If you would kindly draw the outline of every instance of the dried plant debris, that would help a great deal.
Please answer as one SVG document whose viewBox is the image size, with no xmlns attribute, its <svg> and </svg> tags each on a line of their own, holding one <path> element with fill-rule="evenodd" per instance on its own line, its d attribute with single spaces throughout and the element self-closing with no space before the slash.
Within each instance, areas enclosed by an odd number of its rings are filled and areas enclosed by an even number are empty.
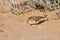
<svg viewBox="0 0 60 40">
<path fill-rule="evenodd" d="M 38 10 L 43 11 L 45 10 L 45 7 L 42 2 L 41 4 L 39 0 L 30 0 L 29 3 L 31 4 L 28 4 L 29 6 L 35 9 L 40 9 Z M 42 10 L 42 9 L 43 9 L 44 10 Z"/>
<path fill-rule="evenodd" d="M 53 13 L 44 14 L 48 16 L 46 18 L 49 20 L 55 20 L 60 19 L 60 11 Z"/>
<path fill-rule="evenodd" d="M 29 5 L 35 9 L 42 9 L 43 8 L 44 9 L 45 8 L 51 11 L 54 10 L 55 10 L 56 7 L 59 8 L 59 4 L 57 0 L 29 0 L 30 5 L 29 3 Z M 57 1 L 57 2 L 56 3 L 56 1 Z"/>
<path fill-rule="evenodd" d="M 27 4 L 27 1 L 26 1 L 22 3 L 18 1 L 14 0 L 9 0 L 10 4 L 9 6 L 11 9 L 12 13 L 19 14 L 17 15 L 25 13 L 32 10 L 31 9 Z"/>
<path fill-rule="evenodd" d="M 37 9 L 41 10 L 39 11 L 44 11 L 48 9 L 50 11 L 55 10 L 55 9 L 60 7 L 60 0 L 28 0 L 21 2 L 19 1 L 21 0 L 4 0 L 4 3 L 6 7 L 7 8 L 13 13 L 18 15 L 28 12 L 32 10 L 32 8 Z"/>
<path fill-rule="evenodd" d="M 60 18 L 60 11 L 58 12 L 56 12 L 57 17 Z"/>
<path fill-rule="evenodd" d="M 39 24 L 47 20 L 45 17 L 37 16 L 32 16 L 28 18 L 27 23 L 33 25 Z"/>
</svg>

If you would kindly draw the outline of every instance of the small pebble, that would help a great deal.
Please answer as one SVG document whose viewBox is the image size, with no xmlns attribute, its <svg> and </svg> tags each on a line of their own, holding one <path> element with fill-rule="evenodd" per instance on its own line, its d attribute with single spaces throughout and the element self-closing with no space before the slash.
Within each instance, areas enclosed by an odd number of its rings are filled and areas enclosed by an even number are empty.
<svg viewBox="0 0 60 40">
<path fill-rule="evenodd" d="M 2 30 L 0 30 L 0 32 L 5 32 Z"/>
</svg>

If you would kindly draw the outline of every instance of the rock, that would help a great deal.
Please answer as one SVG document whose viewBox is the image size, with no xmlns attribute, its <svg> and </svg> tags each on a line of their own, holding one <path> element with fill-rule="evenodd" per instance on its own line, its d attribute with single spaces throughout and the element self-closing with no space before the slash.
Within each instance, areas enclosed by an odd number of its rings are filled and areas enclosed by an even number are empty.
<svg viewBox="0 0 60 40">
<path fill-rule="evenodd" d="M 4 32 L 4 30 L 0 30 L 0 32 Z"/>
<path fill-rule="evenodd" d="M 60 18 L 60 11 L 58 12 L 56 12 L 57 17 Z"/>
</svg>

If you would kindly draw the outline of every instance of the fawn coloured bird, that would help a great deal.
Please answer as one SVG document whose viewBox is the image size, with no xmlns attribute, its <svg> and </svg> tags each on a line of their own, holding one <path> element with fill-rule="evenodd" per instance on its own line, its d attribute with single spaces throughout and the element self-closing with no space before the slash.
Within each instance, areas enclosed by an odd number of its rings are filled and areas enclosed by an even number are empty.
<svg viewBox="0 0 60 40">
<path fill-rule="evenodd" d="M 48 20 L 44 17 L 38 16 L 32 16 L 27 19 L 27 23 L 31 25 L 35 25 L 46 21 Z"/>
</svg>

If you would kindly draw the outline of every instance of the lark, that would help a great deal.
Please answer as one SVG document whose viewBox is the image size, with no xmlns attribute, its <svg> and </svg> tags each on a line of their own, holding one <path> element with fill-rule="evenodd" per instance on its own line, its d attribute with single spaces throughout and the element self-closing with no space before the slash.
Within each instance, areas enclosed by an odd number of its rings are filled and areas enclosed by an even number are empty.
<svg viewBox="0 0 60 40">
<path fill-rule="evenodd" d="M 35 25 L 43 22 L 47 20 L 45 17 L 37 16 L 32 16 L 28 18 L 27 23 L 32 24 L 30 25 Z"/>
</svg>

